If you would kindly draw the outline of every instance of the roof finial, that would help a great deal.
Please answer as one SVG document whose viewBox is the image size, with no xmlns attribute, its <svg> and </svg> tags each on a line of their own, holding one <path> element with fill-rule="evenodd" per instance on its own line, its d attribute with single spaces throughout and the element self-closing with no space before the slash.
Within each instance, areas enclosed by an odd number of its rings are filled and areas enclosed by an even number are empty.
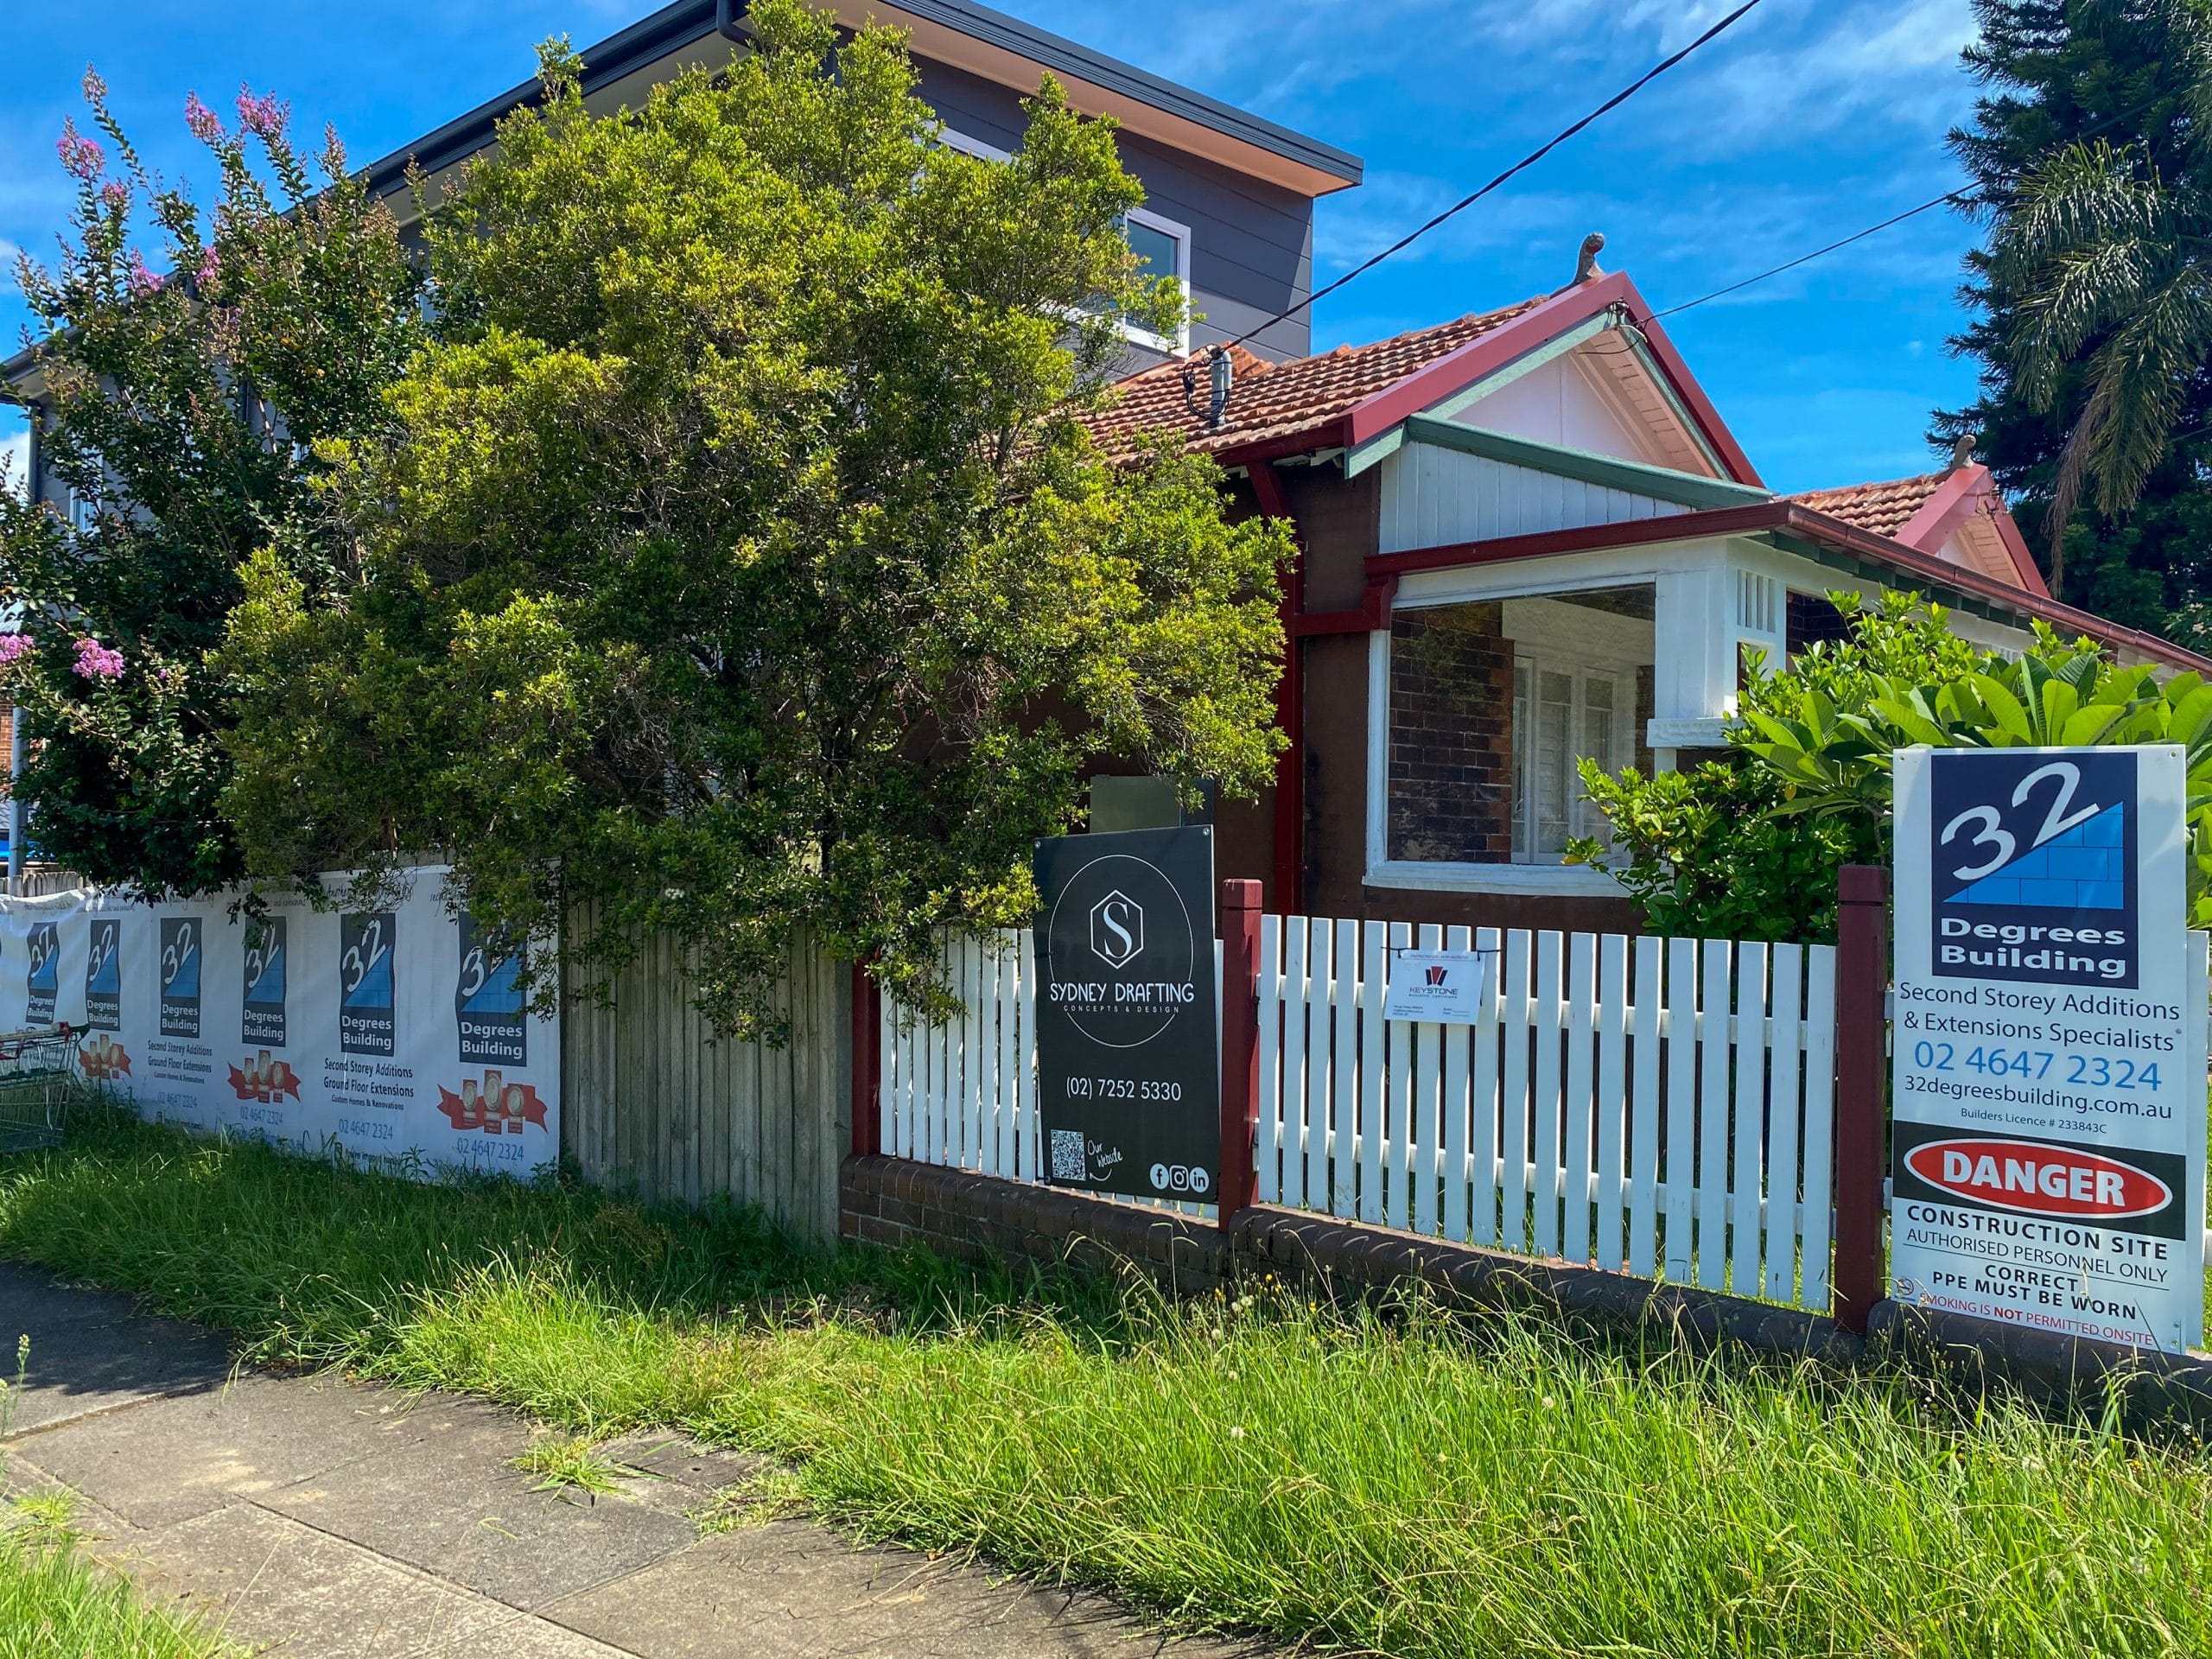
<svg viewBox="0 0 2212 1659">
<path fill-rule="evenodd" d="M 1960 434 L 1954 442 L 1948 471 L 1956 471 L 1972 463 L 1980 435 L 1975 432 L 1968 431 Z"/>
<path fill-rule="evenodd" d="M 1586 237 L 1581 243 L 1573 281 L 1577 284 L 1586 283 L 1595 279 L 1603 274 L 1597 264 L 1595 257 L 1605 246 L 1605 238 L 1602 232 L 1592 232 Z"/>
</svg>

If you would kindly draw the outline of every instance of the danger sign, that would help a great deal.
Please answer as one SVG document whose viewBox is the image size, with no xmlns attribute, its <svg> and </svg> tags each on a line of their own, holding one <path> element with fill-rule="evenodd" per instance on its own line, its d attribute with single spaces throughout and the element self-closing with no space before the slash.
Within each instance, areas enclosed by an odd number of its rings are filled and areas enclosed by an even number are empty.
<svg viewBox="0 0 2212 1659">
<path fill-rule="evenodd" d="M 2174 1351 L 2202 1341 L 2206 982 L 2202 940 L 2184 932 L 2184 761 L 2177 746 L 2133 748 L 1899 751 L 1897 754 L 1893 1052 L 1891 1293 L 1897 1300 L 2073 1335 Z"/>
</svg>

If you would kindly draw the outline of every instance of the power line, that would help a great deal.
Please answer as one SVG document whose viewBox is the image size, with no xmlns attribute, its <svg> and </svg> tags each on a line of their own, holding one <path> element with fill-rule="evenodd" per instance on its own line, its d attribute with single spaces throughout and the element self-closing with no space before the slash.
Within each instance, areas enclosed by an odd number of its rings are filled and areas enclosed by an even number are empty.
<svg viewBox="0 0 2212 1659">
<path fill-rule="evenodd" d="M 1836 241 L 1693 300 L 1651 313 L 1652 320 L 1679 314 L 1787 272 L 1942 205 L 1978 205 L 1971 187 L 1963 187 L 1929 200 Z M 2173 95 L 2163 92 L 2088 127 L 2067 141 L 2076 144 L 2142 116 Z"/>
<path fill-rule="evenodd" d="M 1961 189 L 1940 195 L 1859 232 L 1784 263 L 1688 302 L 1650 313 L 1653 321 L 1691 309 L 1779 275 L 1863 239 L 1937 207 L 1948 203 L 1964 203 L 1971 199 L 1971 190 Z"/>
<path fill-rule="evenodd" d="M 1540 147 L 1471 194 L 1435 215 L 1389 246 L 1284 311 L 1262 321 L 1226 345 L 1243 344 L 1267 328 L 1299 314 L 1401 251 L 1531 166 L 1726 30 L 1761 3 L 1761 0 L 1746 0 L 1694 39 Z"/>
</svg>

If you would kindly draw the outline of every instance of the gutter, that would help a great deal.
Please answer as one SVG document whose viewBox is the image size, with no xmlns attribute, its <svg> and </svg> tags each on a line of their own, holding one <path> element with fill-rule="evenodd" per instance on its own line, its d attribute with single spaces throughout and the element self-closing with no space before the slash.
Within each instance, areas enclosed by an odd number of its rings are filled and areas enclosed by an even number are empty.
<svg viewBox="0 0 2212 1659">
<path fill-rule="evenodd" d="M 1364 167 L 1359 158 L 1314 139 L 967 0 L 887 0 L 882 9 L 948 31 L 1114 93 L 1351 186 L 1361 182 Z M 588 96 L 688 46 L 720 35 L 739 45 L 748 43 L 745 0 L 678 0 L 581 53 L 586 65 L 581 87 Z M 442 171 L 491 143 L 499 118 L 540 99 L 535 79 L 517 86 L 370 165 L 365 176 L 372 192 L 383 195 L 403 187 L 410 162 L 417 162 L 427 175 Z"/>
</svg>

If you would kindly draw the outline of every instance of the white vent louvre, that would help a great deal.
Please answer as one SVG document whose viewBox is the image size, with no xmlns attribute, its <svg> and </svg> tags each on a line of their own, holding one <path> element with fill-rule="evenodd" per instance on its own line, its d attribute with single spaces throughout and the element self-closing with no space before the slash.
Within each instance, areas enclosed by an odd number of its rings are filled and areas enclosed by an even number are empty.
<svg viewBox="0 0 2212 1659">
<path fill-rule="evenodd" d="M 1782 583 L 1775 578 L 1748 570 L 1736 572 L 1736 624 L 1739 632 L 1778 639 L 1781 634 L 1783 601 Z"/>
</svg>

